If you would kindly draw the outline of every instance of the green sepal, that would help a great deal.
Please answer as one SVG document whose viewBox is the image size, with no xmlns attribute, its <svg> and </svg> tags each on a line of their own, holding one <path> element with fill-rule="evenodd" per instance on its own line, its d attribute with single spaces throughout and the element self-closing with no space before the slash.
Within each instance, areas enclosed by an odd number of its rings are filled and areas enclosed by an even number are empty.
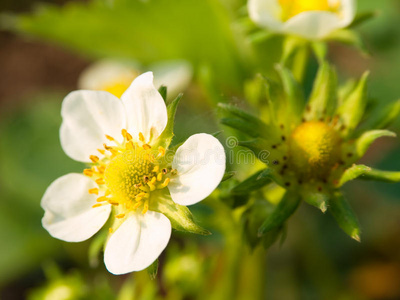
<svg viewBox="0 0 400 300">
<path fill-rule="evenodd" d="M 363 165 L 355 165 L 354 163 L 354 165 L 344 171 L 344 172 L 336 185 L 336 187 L 340 187 L 344 185 L 344 184 L 361 176 L 369 172 L 371 169 L 370 167 Z"/>
<path fill-rule="evenodd" d="M 360 242 L 360 228 L 359 223 L 355 214 L 347 200 L 344 197 L 340 191 L 336 191 L 333 196 L 329 204 L 329 210 L 337 222 L 344 232 L 357 241 Z"/>
<path fill-rule="evenodd" d="M 373 142 L 377 139 L 384 136 L 389 137 L 396 137 L 396 135 L 394 132 L 387 130 L 374 130 L 366 132 L 362 135 L 356 140 L 355 145 L 356 155 L 357 153 L 358 158 L 361 158 L 366 152 Z"/>
<path fill-rule="evenodd" d="M 278 65 L 276 68 L 281 79 L 286 96 L 288 107 L 291 113 L 291 117 L 300 119 L 304 108 L 304 103 L 305 103 L 303 91 L 299 84 L 296 80 L 291 72 L 286 68 Z"/>
<path fill-rule="evenodd" d="M 285 235 L 281 233 L 284 231 L 284 225 L 280 226 L 282 227 L 278 227 L 273 229 L 266 233 L 261 237 L 262 241 L 262 244 L 265 250 L 266 249 L 270 248 L 278 239 L 280 235 L 281 237 L 280 245 L 281 244 L 283 243 L 285 239 Z"/>
<path fill-rule="evenodd" d="M 158 271 L 159 262 L 158 258 L 146 269 L 151 280 L 154 280 L 156 278 Z"/>
<path fill-rule="evenodd" d="M 278 175 L 274 169 L 268 168 L 264 170 L 263 170 L 259 176 L 258 175 L 258 180 L 264 179 L 268 179 L 268 178 L 275 182 L 277 184 L 283 187 L 284 185 L 284 183 L 280 175 Z"/>
<path fill-rule="evenodd" d="M 377 129 L 381 129 L 389 127 L 398 117 L 400 114 L 400 100 L 397 100 L 385 105 L 382 107 L 378 107 L 373 112 L 369 118 L 360 126 L 358 132 L 362 132 L 366 130 Z"/>
<path fill-rule="evenodd" d="M 108 227 L 104 226 L 104 228 L 99 231 L 92 240 L 88 250 L 88 255 L 89 265 L 92 267 L 97 267 L 99 263 L 99 255 L 101 251 L 103 251 L 109 232 L 108 231 Z"/>
<path fill-rule="evenodd" d="M 268 165 L 269 163 L 268 156 L 269 158 L 270 152 L 266 150 L 269 145 L 267 143 L 264 139 L 252 139 L 254 140 L 244 141 L 239 141 L 238 144 L 240 146 L 245 147 L 252 151 L 258 160 Z"/>
<path fill-rule="evenodd" d="M 258 231 L 258 236 L 262 236 L 266 233 L 276 228 L 281 227 L 284 223 L 296 210 L 299 204 L 301 199 L 297 191 L 287 191 L 279 203 L 271 214 L 267 218 L 261 226 Z"/>
<path fill-rule="evenodd" d="M 356 31 L 348 29 L 340 29 L 332 32 L 326 39 L 326 40 L 337 41 L 354 47 L 360 51 L 363 55 L 367 56 L 371 55 L 370 54 L 365 45 L 362 39 L 359 34 Z"/>
<path fill-rule="evenodd" d="M 320 67 L 317 75 L 307 107 L 306 114 L 307 119 L 312 120 L 318 120 L 327 116 L 331 116 L 334 112 L 336 107 L 337 91 L 337 77 L 335 72 L 328 62 L 324 62 Z"/>
<path fill-rule="evenodd" d="M 241 131 L 253 137 L 270 137 L 271 128 L 258 118 L 250 114 L 235 106 L 228 104 L 223 103 L 219 103 L 218 106 L 227 114 L 233 117 L 223 118 L 221 121 L 222 124 L 232 127 Z"/>
<path fill-rule="evenodd" d="M 298 49 L 306 46 L 308 42 L 304 39 L 296 36 L 287 35 L 285 39 L 283 44 L 282 55 L 280 63 L 284 66 L 288 66 L 287 65 L 290 60 L 294 55 Z"/>
<path fill-rule="evenodd" d="M 327 44 L 323 42 L 319 41 L 315 41 L 311 43 L 311 47 L 314 53 L 314 54 L 318 61 L 321 65 L 325 63 L 328 50 Z"/>
<path fill-rule="evenodd" d="M 369 74 L 367 70 L 359 81 L 356 87 L 347 97 L 337 111 L 341 118 L 342 123 L 343 121 L 345 135 L 347 135 L 355 129 L 361 120 L 363 116 L 365 109 L 367 101 L 366 102 L 367 90 L 367 81 Z"/>
<path fill-rule="evenodd" d="M 259 189 L 272 182 L 271 178 L 263 177 L 260 178 L 260 175 L 265 171 L 263 170 L 262 170 L 255 173 L 243 181 L 232 188 L 231 193 L 234 195 L 245 195 Z"/>
<path fill-rule="evenodd" d="M 392 171 L 387 171 L 372 169 L 370 169 L 369 172 L 365 173 L 360 179 L 367 180 L 373 180 L 392 183 L 400 182 L 400 172 Z"/>
<path fill-rule="evenodd" d="M 167 107 L 167 111 L 168 121 L 166 126 L 164 130 L 157 140 L 159 141 L 158 145 L 163 147 L 167 149 L 171 143 L 173 136 L 174 136 L 173 131 L 175 116 L 178 105 L 183 95 L 184 94 L 179 94 Z"/>
<path fill-rule="evenodd" d="M 319 209 L 323 213 L 327 212 L 326 211 L 328 206 L 329 196 L 328 194 L 322 192 L 318 192 L 310 191 L 305 190 L 302 194 L 302 199 L 309 204 Z"/>
<path fill-rule="evenodd" d="M 363 23 L 364 23 L 369 20 L 378 16 L 378 12 L 376 11 L 367 11 L 369 12 L 365 12 L 357 13 L 357 14 L 352 22 L 348 27 L 348 28 L 352 28 L 358 26 Z"/>
<path fill-rule="evenodd" d="M 158 90 L 158 91 L 162 97 L 165 103 L 167 100 L 167 87 L 163 85 L 161 85 Z"/>
<path fill-rule="evenodd" d="M 163 197 L 159 197 L 157 201 L 153 201 L 151 209 L 152 210 L 159 212 L 165 215 L 170 221 L 172 226 L 175 230 L 203 235 L 209 235 L 212 233 L 207 230 L 197 225 L 190 210 L 185 206 L 177 204 L 170 199 Z"/>
<path fill-rule="evenodd" d="M 234 176 L 235 176 L 236 172 L 235 171 L 231 171 L 229 172 L 225 172 L 223 177 L 221 181 L 222 182 L 226 181 L 230 179 Z"/>
</svg>

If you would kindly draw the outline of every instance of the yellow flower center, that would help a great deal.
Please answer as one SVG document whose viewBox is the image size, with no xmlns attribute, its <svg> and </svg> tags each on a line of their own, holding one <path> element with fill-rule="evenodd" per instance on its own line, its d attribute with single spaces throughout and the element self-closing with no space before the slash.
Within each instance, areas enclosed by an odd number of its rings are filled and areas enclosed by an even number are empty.
<svg viewBox="0 0 400 300">
<path fill-rule="evenodd" d="M 321 11 L 338 12 L 340 5 L 340 1 L 318 0 L 279 0 L 279 3 L 282 9 L 281 17 L 282 21 L 286 21 L 291 18 L 303 12 L 312 11 Z"/>
<path fill-rule="evenodd" d="M 289 141 L 290 161 L 292 165 L 297 171 L 298 173 L 312 177 L 320 177 L 328 174 L 331 168 L 340 158 L 340 138 L 337 132 L 330 126 L 324 122 L 314 121 L 310 121 L 301 124 L 294 130 Z"/>
<path fill-rule="evenodd" d="M 132 72 L 132 74 L 122 76 L 106 84 L 102 87 L 100 89 L 108 92 L 114 95 L 119 98 L 122 96 L 122 95 L 128 88 L 132 82 L 137 76 L 137 72 Z"/>
<path fill-rule="evenodd" d="M 170 183 L 170 176 L 175 174 L 176 170 L 171 170 L 162 159 L 165 154 L 165 149 L 161 147 L 157 150 L 152 149 L 152 147 L 144 142 L 143 134 L 139 133 L 139 142 L 133 142 L 132 137 L 126 130 L 122 130 L 122 134 L 124 138 L 123 143 L 118 143 L 113 137 L 107 136 L 105 137 L 116 145 L 110 146 L 104 143 L 104 149 L 97 149 L 104 156 L 101 160 L 98 156 L 92 155 L 90 157 L 94 165 L 89 169 L 84 169 L 84 174 L 92 178 L 97 183 L 98 187 L 89 190 L 90 194 L 102 195 L 96 201 L 100 203 L 93 205 L 95 207 L 107 204 L 111 204 L 119 207 L 118 211 L 123 212 L 115 216 L 122 219 L 128 211 L 143 207 L 142 213 L 147 212 L 149 206 L 150 194 L 157 189 L 163 189 Z"/>
</svg>

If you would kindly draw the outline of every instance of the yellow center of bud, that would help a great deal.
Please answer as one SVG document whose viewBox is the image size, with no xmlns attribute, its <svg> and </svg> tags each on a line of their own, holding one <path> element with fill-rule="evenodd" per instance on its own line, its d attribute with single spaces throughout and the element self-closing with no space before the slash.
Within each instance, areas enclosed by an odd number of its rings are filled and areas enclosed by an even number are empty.
<svg viewBox="0 0 400 300">
<path fill-rule="evenodd" d="M 136 72 L 132 72 L 132 74 L 127 74 L 118 78 L 115 79 L 101 87 L 101 91 L 102 90 L 106 91 L 114 95 L 119 98 L 122 96 L 122 95 L 128 88 L 132 82 L 137 76 Z"/>
<path fill-rule="evenodd" d="M 97 184 L 99 188 L 93 188 L 88 191 L 91 194 L 101 195 L 97 200 L 98 204 L 94 205 L 95 207 L 107 204 L 111 204 L 119 207 L 118 212 L 124 212 L 115 216 L 118 218 L 123 218 L 128 210 L 135 210 L 142 206 L 144 214 L 148 210 L 150 198 L 150 193 L 158 189 L 163 189 L 169 184 L 171 175 L 177 173 L 166 166 L 162 159 L 165 154 L 165 149 L 161 147 L 157 150 L 144 142 L 143 134 L 139 133 L 139 142 L 133 142 L 132 137 L 126 130 L 122 130 L 122 134 L 124 138 L 122 143 L 117 142 L 114 138 L 107 136 L 105 137 L 116 145 L 112 146 L 104 144 L 104 149 L 98 149 L 99 153 L 103 155 L 102 159 L 94 155 L 90 156 L 91 161 L 95 164 L 89 169 L 85 169 L 84 174 L 92 178 Z"/>
<path fill-rule="evenodd" d="M 294 130 L 289 141 L 290 161 L 291 164 L 298 173 L 312 177 L 319 177 L 327 175 L 334 164 L 337 163 L 340 158 L 340 138 L 337 132 L 330 126 L 324 122 L 314 121 L 309 121 L 301 124 Z"/>
<path fill-rule="evenodd" d="M 337 12 L 340 6 L 340 1 L 318 0 L 279 0 L 279 3 L 282 9 L 282 13 L 281 17 L 282 21 L 286 21 L 291 18 L 303 12 L 312 11 L 322 11 Z"/>
</svg>

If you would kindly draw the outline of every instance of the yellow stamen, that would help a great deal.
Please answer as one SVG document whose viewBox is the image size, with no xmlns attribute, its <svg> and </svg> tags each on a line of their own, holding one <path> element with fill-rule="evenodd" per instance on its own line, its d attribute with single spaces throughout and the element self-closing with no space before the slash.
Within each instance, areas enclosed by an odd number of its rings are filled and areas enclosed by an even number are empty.
<svg viewBox="0 0 400 300">
<path fill-rule="evenodd" d="M 99 190 L 97 189 L 99 188 L 91 188 L 93 189 L 89 189 L 89 194 L 94 194 L 98 195 Z"/>
<path fill-rule="evenodd" d="M 108 198 L 106 196 L 102 196 L 98 198 L 95 200 L 98 202 L 103 202 L 108 201 Z"/>
<path fill-rule="evenodd" d="M 90 159 L 93 163 L 97 163 L 99 161 L 99 157 L 98 157 L 94 155 L 90 155 Z"/>
<path fill-rule="evenodd" d="M 121 213 L 123 214 L 119 214 L 115 216 L 115 217 L 120 219 L 125 217 L 125 214 Z"/>
<path fill-rule="evenodd" d="M 85 173 L 83 174 L 90 177 L 93 176 L 93 170 L 91 169 L 84 169 L 83 173 Z"/>
<path fill-rule="evenodd" d="M 144 144 L 143 147 L 144 150 L 148 150 L 151 149 L 151 146 L 147 144 Z"/>
<path fill-rule="evenodd" d="M 160 156 L 164 156 L 166 152 L 165 147 L 164 149 L 161 145 L 158 149 L 159 154 Z"/>
<path fill-rule="evenodd" d="M 99 185 L 101 185 L 105 184 L 105 182 L 103 178 L 99 178 L 94 181 Z"/>
<path fill-rule="evenodd" d="M 107 135 L 105 135 L 107 139 L 111 141 L 115 141 L 116 140 L 112 137 L 106 134 Z"/>
<path fill-rule="evenodd" d="M 144 136 L 141 131 L 140 133 L 139 131 L 139 140 L 142 142 L 146 141 L 145 140 Z"/>
<path fill-rule="evenodd" d="M 157 177 L 157 181 L 161 181 L 162 180 L 162 176 L 163 174 L 162 173 L 158 173 Z"/>
</svg>

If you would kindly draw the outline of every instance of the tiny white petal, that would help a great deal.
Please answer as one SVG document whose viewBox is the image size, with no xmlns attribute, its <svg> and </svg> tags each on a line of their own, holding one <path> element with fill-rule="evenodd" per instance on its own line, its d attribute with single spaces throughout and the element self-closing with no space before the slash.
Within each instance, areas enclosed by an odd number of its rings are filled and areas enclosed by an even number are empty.
<svg viewBox="0 0 400 300">
<path fill-rule="evenodd" d="M 128 130 L 134 139 L 138 139 L 139 131 L 143 134 L 146 142 L 150 142 L 151 139 L 155 139 L 162 133 L 166 126 L 168 119 L 166 106 L 162 97 L 153 84 L 153 76 L 152 72 L 147 72 L 137 77 L 121 97 L 126 109 L 128 124 Z"/>
<path fill-rule="evenodd" d="M 306 11 L 308 12 L 303 12 L 291 18 L 286 22 L 285 21 L 283 30 L 289 33 L 305 37 L 311 39 L 316 39 L 323 38 L 334 30 L 340 28 L 341 26 L 339 17 L 335 14 L 330 12 L 320 11 Z"/>
<path fill-rule="evenodd" d="M 132 61 L 122 61 L 110 59 L 104 59 L 96 62 L 92 64 L 82 72 L 79 78 L 78 85 L 79 89 L 92 90 L 102 90 L 106 87 L 121 80 L 125 80 L 130 79 L 131 82 L 137 75 L 137 70 L 139 70 L 139 63 Z"/>
<path fill-rule="evenodd" d="M 179 147 L 176 153 L 172 164 L 172 168 L 177 170 L 177 176 L 172 178 L 168 186 L 172 199 L 177 203 L 181 205 L 192 205 L 202 200 L 211 194 L 211 193 L 219 184 L 225 172 L 226 159 L 224 149 L 220 142 L 214 137 L 208 134 L 195 134 L 188 139 L 183 145 Z"/>
<path fill-rule="evenodd" d="M 117 275 L 145 269 L 155 261 L 167 245 L 171 234 L 171 225 L 169 220 L 163 214 L 151 211 L 147 211 L 144 215 L 139 212 L 131 214 L 111 236 L 106 245 L 104 256 L 104 262 L 109 272 Z"/>
<path fill-rule="evenodd" d="M 89 155 L 96 155 L 98 148 L 102 148 L 104 142 L 108 142 L 104 134 L 109 135 L 117 139 L 122 138 L 121 133 L 121 129 L 126 128 L 126 121 L 124 108 L 120 100 L 116 97 L 109 93 L 101 91 L 91 91 L 81 90 L 69 93 L 63 101 L 61 112 L 63 119 L 60 131 L 60 138 L 62 147 L 66 154 L 75 160 L 83 162 L 90 162 Z"/>
<path fill-rule="evenodd" d="M 41 205 L 45 212 L 42 222 L 43 227 L 54 237 L 69 242 L 78 242 L 86 240 L 95 234 L 104 224 L 108 219 L 111 209 L 111 205 L 106 205 L 94 208 L 92 206 L 97 203 L 96 199 L 98 196 L 88 193 L 88 190 L 96 187 L 96 184 L 89 178 L 81 174 L 72 173 L 61 177 L 54 181 L 47 189 L 41 201 Z"/>
<path fill-rule="evenodd" d="M 341 14 L 342 15 L 341 22 L 341 27 L 345 27 L 347 26 L 353 21 L 356 14 L 356 1 L 354 0 L 341 0 L 341 7 L 342 5 Z"/>
<path fill-rule="evenodd" d="M 168 61 L 158 62 L 153 64 L 148 67 L 148 69 L 153 71 L 154 77 L 154 84 L 157 89 L 162 85 L 167 86 L 167 99 L 174 99 L 177 95 L 185 90 L 189 84 L 192 78 L 193 72 L 192 68 L 189 62 L 182 60 L 176 60 L 172 61 Z"/>
</svg>

